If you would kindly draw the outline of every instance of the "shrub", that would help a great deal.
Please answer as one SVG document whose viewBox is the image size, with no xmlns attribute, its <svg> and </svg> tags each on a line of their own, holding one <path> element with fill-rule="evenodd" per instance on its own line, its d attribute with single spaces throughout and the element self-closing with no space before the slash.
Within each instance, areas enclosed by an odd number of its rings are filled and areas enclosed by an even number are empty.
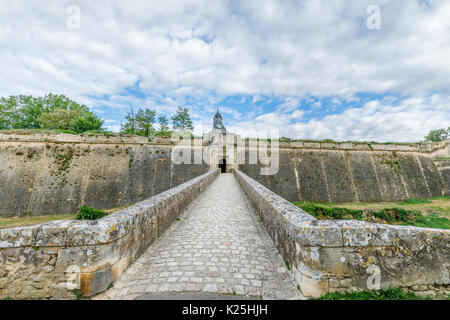
<svg viewBox="0 0 450 320">
<path fill-rule="evenodd" d="M 375 210 L 367 210 L 368 216 L 364 218 L 366 220 L 371 221 L 375 218 L 378 219 L 377 222 L 402 225 L 409 225 L 419 227 L 429 228 L 450 229 L 450 220 L 435 213 L 424 215 L 418 211 L 399 208 L 384 208 L 377 211 Z M 363 210 L 358 210 L 336 207 L 326 207 L 312 203 L 294 202 L 295 205 L 319 219 L 328 219 L 347 220 L 352 219 L 363 220 L 363 215 Z"/>
<path fill-rule="evenodd" d="M 72 291 L 72 292 L 77 300 L 90 300 L 90 297 L 87 297 L 83 296 L 79 289 L 75 289 L 73 290 Z"/>
<path fill-rule="evenodd" d="M 302 209 L 309 213 L 315 217 L 327 217 L 333 219 L 353 219 L 362 220 L 363 210 L 356 210 L 345 208 L 331 208 L 318 205 L 314 204 L 308 204 L 294 203 Z"/>
<path fill-rule="evenodd" d="M 90 207 L 87 206 L 83 206 L 79 211 L 76 217 L 77 220 L 95 220 L 100 219 L 103 217 L 107 215 L 107 213 L 103 211 Z"/>
<path fill-rule="evenodd" d="M 159 131 L 155 133 L 156 136 L 169 137 L 171 137 L 172 133 L 172 131 Z"/>
<path fill-rule="evenodd" d="M 386 208 L 378 211 L 373 211 L 373 216 L 386 221 L 389 223 L 393 223 L 397 222 L 411 224 L 416 220 L 415 218 L 417 214 L 416 212 L 410 210 L 406 210 L 398 208 Z"/>
<path fill-rule="evenodd" d="M 399 288 L 390 288 L 386 289 L 367 291 L 349 292 L 341 293 L 337 292 L 333 293 L 328 293 L 318 298 L 312 300 L 421 300 L 426 299 L 419 296 L 412 292 L 406 292 Z"/>
</svg>

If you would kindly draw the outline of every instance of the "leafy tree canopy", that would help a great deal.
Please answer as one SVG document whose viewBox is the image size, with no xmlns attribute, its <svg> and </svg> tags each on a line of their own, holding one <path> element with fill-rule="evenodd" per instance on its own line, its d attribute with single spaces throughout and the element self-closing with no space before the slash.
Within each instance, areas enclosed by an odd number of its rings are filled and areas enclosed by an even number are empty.
<svg viewBox="0 0 450 320">
<path fill-rule="evenodd" d="M 121 132 L 129 134 L 135 134 L 148 137 L 152 137 L 155 133 L 156 130 L 153 126 L 156 121 L 156 111 L 149 109 L 138 109 L 137 113 L 134 112 L 133 108 L 130 108 L 130 110 L 125 118 L 125 123 L 121 127 Z"/>
<path fill-rule="evenodd" d="M 168 118 L 165 116 L 159 116 L 158 118 L 158 122 L 160 127 L 158 132 L 163 133 L 168 133 L 170 130 L 168 124 Z"/>
<path fill-rule="evenodd" d="M 134 110 L 131 106 L 130 109 L 130 110 L 125 117 L 125 123 L 121 123 L 121 132 L 127 134 L 136 134 L 136 119 Z"/>
<path fill-rule="evenodd" d="M 447 129 L 443 129 L 431 130 L 427 136 L 425 137 L 425 141 L 430 142 L 438 142 L 442 141 L 446 139 L 450 136 L 450 127 Z"/>
<path fill-rule="evenodd" d="M 174 130 L 178 129 L 180 131 L 184 133 L 190 133 L 194 128 L 191 119 L 190 120 L 189 110 L 188 108 L 184 108 L 180 105 L 176 113 L 172 118 L 173 128 Z"/>
<path fill-rule="evenodd" d="M 137 133 L 143 136 L 150 137 L 154 135 L 155 131 L 153 125 L 156 121 L 156 111 L 148 109 L 139 109 L 136 115 Z"/>
<path fill-rule="evenodd" d="M 85 105 L 81 105 L 64 95 L 49 94 L 43 97 L 37 97 L 21 95 L 0 98 L 0 129 L 59 129 L 70 130 L 79 133 L 91 130 L 102 131 L 103 121 L 93 113 Z"/>
</svg>

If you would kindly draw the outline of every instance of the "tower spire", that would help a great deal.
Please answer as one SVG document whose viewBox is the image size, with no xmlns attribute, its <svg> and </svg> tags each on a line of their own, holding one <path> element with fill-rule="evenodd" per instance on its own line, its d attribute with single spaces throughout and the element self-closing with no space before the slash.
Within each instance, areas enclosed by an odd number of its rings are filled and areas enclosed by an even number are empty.
<svg viewBox="0 0 450 320">
<path fill-rule="evenodd" d="M 217 106 L 217 111 L 213 119 L 213 127 L 214 129 L 218 129 L 222 131 L 223 134 L 224 132 L 225 134 L 226 130 L 222 123 L 222 116 L 220 114 L 219 109 Z"/>
</svg>

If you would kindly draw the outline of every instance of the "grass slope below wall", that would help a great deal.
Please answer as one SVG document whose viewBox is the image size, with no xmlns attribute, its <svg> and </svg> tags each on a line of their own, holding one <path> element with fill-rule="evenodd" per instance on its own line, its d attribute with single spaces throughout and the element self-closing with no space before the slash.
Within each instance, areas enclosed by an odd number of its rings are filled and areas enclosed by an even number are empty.
<svg viewBox="0 0 450 320">
<path fill-rule="evenodd" d="M 328 293 L 318 298 L 311 300 L 426 300 L 431 299 L 419 296 L 412 292 L 406 292 L 399 288 L 390 288 L 385 290 L 382 289 L 378 290 L 367 291 L 349 292 L 341 293 L 337 292 L 333 293 Z"/>
<path fill-rule="evenodd" d="M 380 223 L 399 225 L 407 225 L 428 228 L 450 229 L 450 197 L 444 196 L 430 199 L 408 199 L 403 202 L 395 203 L 347 203 L 341 204 L 325 203 L 303 202 L 294 202 L 294 204 L 315 217 L 320 220 L 330 219 L 347 220 L 361 220 Z"/>
</svg>

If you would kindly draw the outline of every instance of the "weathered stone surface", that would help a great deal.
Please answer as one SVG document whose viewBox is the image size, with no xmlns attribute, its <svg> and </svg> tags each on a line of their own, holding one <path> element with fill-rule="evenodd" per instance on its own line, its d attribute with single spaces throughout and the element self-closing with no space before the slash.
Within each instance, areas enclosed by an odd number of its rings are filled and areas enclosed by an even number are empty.
<svg viewBox="0 0 450 320">
<path fill-rule="evenodd" d="M 0 248 L 22 247 L 31 246 L 35 245 L 35 239 L 39 229 L 37 226 L 30 226 L 28 227 L 22 227 L 7 229 L 0 229 Z"/>
<path fill-rule="evenodd" d="M 262 219 L 264 225 L 275 244 L 291 266 L 295 278 L 305 296 L 318 296 L 327 292 L 374 289 L 394 287 L 400 287 L 426 294 L 434 292 L 434 296 L 444 296 L 449 282 L 450 254 L 450 232 L 446 230 L 420 228 L 408 226 L 398 226 L 378 224 L 361 221 L 318 221 L 302 210 L 292 205 L 238 170 L 234 170 L 235 174 L 250 202 Z M 428 290 L 428 286 L 432 286 L 433 290 Z M 426 285 L 425 289 L 417 286 Z"/>
<path fill-rule="evenodd" d="M 81 288 L 82 286 L 84 292 L 88 292 L 91 296 L 92 295 L 105 291 L 108 285 L 112 283 L 111 275 L 111 271 L 109 267 L 102 269 L 92 273 L 81 273 L 80 278 L 81 284 Z"/>
<path fill-rule="evenodd" d="M 107 137 L 99 135 L 84 136 L 60 134 L 0 133 L 0 206 L 0 216 L 41 215 L 76 212 L 83 204 L 104 209 L 122 206 L 144 200 L 205 173 L 210 169 L 207 164 L 172 164 L 171 155 L 174 144 L 149 143 L 147 138 L 127 136 Z"/>
<path fill-rule="evenodd" d="M 98 135 L 76 135 L 21 132 L 1 132 L 0 140 L 0 216 L 13 216 L 29 214 L 74 213 L 83 205 L 106 209 L 139 202 L 209 171 L 209 164 L 173 164 L 171 156 L 175 146 L 170 140 L 158 138 L 150 144 L 144 137 L 121 136 L 109 137 Z M 239 169 L 289 201 L 379 201 L 402 200 L 406 198 L 438 196 L 447 193 L 450 185 L 449 167 L 438 167 L 432 159 L 432 155 L 449 157 L 450 144 L 448 140 L 440 143 L 414 145 L 351 143 L 312 142 L 304 141 L 280 143 L 279 170 L 276 175 L 260 176 L 261 163 L 239 165 Z M 196 146 L 186 146 L 186 150 L 192 152 Z"/>
<path fill-rule="evenodd" d="M 447 194 L 450 184 L 448 167 L 439 169 L 432 158 L 437 156 L 450 157 L 450 139 L 437 144 L 411 145 L 394 145 L 343 143 L 297 142 L 285 143 L 280 143 L 279 156 L 279 171 L 274 175 L 261 175 L 262 163 L 252 164 L 240 164 L 238 169 L 289 201 L 350 202 L 400 201 L 409 198 L 426 198 Z M 245 150 L 247 160 L 249 156 L 248 150 Z"/>
<path fill-rule="evenodd" d="M 218 170 L 214 170 L 153 197 L 96 221 L 58 221 L 30 227 L 0 230 L 0 297 L 7 296 L 18 299 L 43 298 L 74 299 L 71 290 L 79 288 L 82 294 L 89 296 L 104 291 L 111 282 L 117 280 L 130 264 L 138 258 L 170 225 L 176 218 L 218 175 Z"/>
<path fill-rule="evenodd" d="M 142 256 L 114 283 L 114 287 L 94 299 L 139 299 L 147 295 L 159 293 L 200 292 L 245 295 L 275 299 L 298 298 L 299 294 L 280 255 L 254 213 L 250 209 L 233 174 L 221 174 L 211 185 L 193 204 L 188 210 L 180 216 L 181 220 L 173 224 L 155 244 L 148 248 Z"/>
</svg>

